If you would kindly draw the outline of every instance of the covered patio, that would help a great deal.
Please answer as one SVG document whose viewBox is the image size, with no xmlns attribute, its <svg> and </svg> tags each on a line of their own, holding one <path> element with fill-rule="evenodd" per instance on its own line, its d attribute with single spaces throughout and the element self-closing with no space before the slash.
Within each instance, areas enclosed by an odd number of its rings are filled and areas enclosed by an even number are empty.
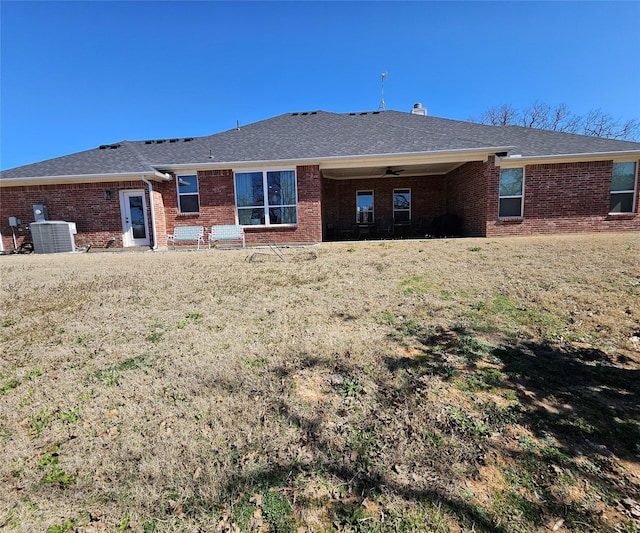
<svg viewBox="0 0 640 533">
<path fill-rule="evenodd" d="M 325 166 L 321 164 L 323 241 L 345 240 L 424 238 L 480 235 L 483 229 L 474 226 L 478 221 L 478 211 L 486 212 L 487 173 L 493 166 L 493 154 L 473 152 L 431 155 L 417 154 L 412 158 L 397 158 L 389 157 L 375 161 L 346 161 Z"/>
</svg>

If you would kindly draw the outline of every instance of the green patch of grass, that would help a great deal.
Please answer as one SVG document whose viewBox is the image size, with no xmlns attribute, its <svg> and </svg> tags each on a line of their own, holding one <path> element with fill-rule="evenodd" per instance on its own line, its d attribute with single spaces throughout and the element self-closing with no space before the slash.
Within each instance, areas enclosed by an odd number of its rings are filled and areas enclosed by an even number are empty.
<svg viewBox="0 0 640 533">
<path fill-rule="evenodd" d="M 31 415 L 28 417 L 29 427 L 29 434 L 35 437 L 39 437 L 42 432 L 47 428 L 51 419 L 51 415 L 42 409 L 36 414 Z"/>
<path fill-rule="evenodd" d="M 241 531 L 252 531 L 252 519 L 256 516 L 256 512 L 259 508 L 262 521 L 268 526 L 268 531 L 276 533 L 291 533 L 295 530 L 292 515 L 292 506 L 288 499 L 280 492 L 273 490 L 265 490 L 250 497 L 245 495 L 233 506 L 232 513 L 235 520 Z"/>
<path fill-rule="evenodd" d="M 125 531 L 129 529 L 130 523 L 130 514 L 127 512 L 126 514 L 120 522 L 116 529 L 118 531 Z"/>
<path fill-rule="evenodd" d="M 397 323 L 397 319 L 394 314 L 390 311 L 388 310 L 384 310 L 378 317 L 378 323 L 386 325 L 393 325 Z"/>
<path fill-rule="evenodd" d="M 0 384 L 0 396 L 7 394 L 18 387 L 22 382 L 26 381 L 30 381 L 37 377 L 41 376 L 43 372 L 41 368 L 36 368 L 26 372 L 22 380 L 16 378 L 12 378 L 5 381 Z"/>
<path fill-rule="evenodd" d="M 520 435 L 519 439 L 519 443 L 521 447 L 524 451 L 528 451 L 530 452 L 535 451 L 538 447 L 538 442 L 534 439 L 526 435 Z"/>
<path fill-rule="evenodd" d="M 516 466 L 510 466 L 504 472 L 505 480 L 516 490 L 524 488 L 533 491 L 536 487 L 533 477 L 527 469 Z"/>
<path fill-rule="evenodd" d="M 333 511 L 335 523 L 340 526 L 340 531 L 364 532 L 370 530 L 367 523 L 369 518 L 364 510 L 361 506 L 348 504 L 344 503 L 340 503 L 334 507 Z"/>
<path fill-rule="evenodd" d="M 457 384 L 460 389 L 474 392 L 486 390 L 491 390 L 501 385 L 505 377 L 503 373 L 497 369 L 493 368 L 485 368 L 471 373 L 465 376 L 463 380 L 458 380 Z"/>
<path fill-rule="evenodd" d="M 534 526 L 540 525 L 542 518 L 542 514 L 539 506 L 535 504 L 520 493 L 513 490 L 498 491 L 494 496 L 491 509 L 496 516 L 497 522 L 502 523 L 509 524 L 509 531 L 523 533 L 531 531 Z"/>
<path fill-rule="evenodd" d="M 269 361 L 267 357 L 261 357 L 253 359 L 252 359 L 245 361 L 244 365 L 250 368 L 260 368 L 264 367 L 268 365 Z"/>
<path fill-rule="evenodd" d="M 251 497 L 247 496 L 243 496 L 232 508 L 232 512 L 234 519 L 241 531 L 249 531 L 250 522 L 253 515 L 257 508 L 254 504 L 249 501 Z"/>
<path fill-rule="evenodd" d="M 141 354 L 141 355 L 126 359 L 116 365 L 102 370 L 98 370 L 89 375 L 87 379 L 88 383 L 97 382 L 102 382 L 107 385 L 118 385 L 121 374 L 127 371 L 140 368 L 147 366 L 152 362 L 154 358 L 147 354 Z"/>
<path fill-rule="evenodd" d="M 62 488 L 68 488 L 75 480 L 75 476 L 66 473 L 59 465 L 59 446 L 56 446 L 53 451 L 45 453 L 38 461 L 38 468 L 45 472 L 42 479 L 43 483 L 56 485 Z"/>
<path fill-rule="evenodd" d="M 81 334 L 74 338 L 74 343 L 79 344 L 81 345 L 87 343 L 85 342 L 89 339 L 89 335 L 87 334 Z"/>
<path fill-rule="evenodd" d="M 440 376 L 443 380 L 447 381 L 452 380 L 456 378 L 460 375 L 460 371 L 454 367 L 447 364 L 429 364 L 425 366 L 425 370 L 428 374 Z"/>
<path fill-rule="evenodd" d="M 74 407 L 76 408 L 66 410 L 61 412 L 58 416 L 59 419 L 67 423 L 75 425 L 80 421 L 79 407 Z"/>
<path fill-rule="evenodd" d="M 185 318 L 178 323 L 177 328 L 180 329 L 184 329 L 188 324 L 199 320 L 204 316 L 203 313 L 195 312 L 191 313 L 188 313 Z"/>
<path fill-rule="evenodd" d="M 270 531 L 277 533 L 290 533 L 294 531 L 294 523 L 291 516 L 292 512 L 291 504 L 287 498 L 279 492 L 275 491 L 269 491 L 264 494 L 262 501 L 262 506 L 263 517 L 269 525 Z"/>
<path fill-rule="evenodd" d="M 427 430 L 422 434 L 422 439 L 424 443 L 431 447 L 437 448 L 441 447 L 444 443 L 444 439 L 441 435 L 436 433 L 432 431 Z"/>
<path fill-rule="evenodd" d="M 353 378 L 346 378 L 338 387 L 340 394 L 344 397 L 354 397 L 359 395 L 364 392 L 364 387 L 359 383 L 357 379 Z"/>
<path fill-rule="evenodd" d="M 0 396 L 7 394 L 11 391 L 17 388 L 20 384 L 20 380 L 13 378 L 3 382 L 0 386 Z"/>
<path fill-rule="evenodd" d="M 153 332 L 148 334 L 145 338 L 146 341 L 155 344 L 157 344 L 161 342 L 163 338 L 164 334 L 163 332 Z"/>
<path fill-rule="evenodd" d="M 73 520 L 67 519 L 62 524 L 51 526 L 46 530 L 46 533 L 65 533 L 73 530 L 76 524 Z"/>
<path fill-rule="evenodd" d="M 469 363 L 476 362 L 491 353 L 493 347 L 486 343 L 470 335 L 462 335 L 459 340 L 459 353 L 466 358 Z"/>
<path fill-rule="evenodd" d="M 559 425 L 568 428 L 572 429 L 577 432 L 582 433 L 586 435 L 591 435 L 597 432 L 597 428 L 593 425 L 588 422 L 581 416 L 576 413 L 571 413 L 568 415 L 559 417 L 558 422 Z"/>
<path fill-rule="evenodd" d="M 541 455 L 549 461 L 553 461 L 561 464 L 568 465 L 572 463 L 571 458 L 563 451 L 556 446 L 548 445 L 544 445 L 541 449 Z"/>
<path fill-rule="evenodd" d="M 31 380 L 37 377 L 39 377 L 43 374 L 43 370 L 39 368 L 35 368 L 35 369 L 30 370 L 25 374 L 24 379 L 25 380 Z"/>
<path fill-rule="evenodd" d="M 516 402 L 504 407 L 500 407 L 493 400 L 480 405 L 479 409 L 482 413 L 484 421 L 495 430 L 499 430 L 505 427 L 506 425 L 515 424 L 519 422 L 522 416 L 523 408 L 521 404 Z"/>
<path fill-rule="evenodd" d="M 438 289 L 423 276 L 415 275 L 400 281 L 399 287 L 402 294 L 406 296 L 415 295 L 422 295 Z"/>
<path fill-rule="evenodd" d="M 65 489 L 72 485 L 75 481 L 75 476 L 68 474 L 60 467 L 56 465 L 49 469 L 45 474 L 43 478 L 43 482 L 49 484 L 56 485 L 60 487 Z"/>
<path fill-rule="evenodd" d="M 490 428 L 483 422 L 471 416 L 463 409 L 456 407 L 451 407 L 447 410 L 448 418 L 448 423 L 453 429 L 462 434 L 474 438 L 485 437 L 491 433 Z"/>
</svg>

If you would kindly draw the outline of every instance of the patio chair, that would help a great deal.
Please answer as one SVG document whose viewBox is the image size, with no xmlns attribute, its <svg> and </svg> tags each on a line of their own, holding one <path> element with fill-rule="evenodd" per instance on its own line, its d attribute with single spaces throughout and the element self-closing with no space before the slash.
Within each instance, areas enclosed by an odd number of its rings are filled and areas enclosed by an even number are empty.
<svg viewBox="0 0 640 533">
<path fill-rule="evenodd" d="M 341 239 L 346 240 L 351 240 L 353 239 L 355 235 L 355 231 L 353 226 L 351 225 L 341 225 L 340 228 L 339 234 Z"/>
<path fill-rule="evenodd" d="M 393 222 L 390 220 L 380 219 L 377 225 L 377 229 L 379 238 L 389 238 L 387 239 L 393 238 L 394 234 Z"/>
<path fill-rule="evenodd" d="M 421 217 L 411 222 L 411 226 L 410 235 L 419 238 L 423 238 L 427 235 L 428 231 L 428 221 L 425 217 Z"/>
</svg>

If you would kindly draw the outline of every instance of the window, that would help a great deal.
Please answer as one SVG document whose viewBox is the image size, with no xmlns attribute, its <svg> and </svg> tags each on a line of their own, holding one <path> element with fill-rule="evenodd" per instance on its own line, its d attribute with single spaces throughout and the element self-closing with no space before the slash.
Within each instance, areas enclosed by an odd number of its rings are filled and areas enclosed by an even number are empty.
<svg viewBox="0 0 640 533">
<path fill-rule="evenodd" d="M 235 173 L 236 201 L 238 220 L 240 225 L 264 225 L 297 224 L 297 199 L 295 171 L 290 170 L 284 171 L 263 171 Z"/>
<path fill-rule="evenodd" d="M 178 199 L 179 213 L 199 213 L 199 201 L 198 180 L 196 175 L 177 175 Z"/>
<path fill-rule="evenodd" d="M 620 162 L 613 164 L 613 170 L 611 187 L 610 208 L 610 213 L 634 213 L 634 205 L 636 181 L 636 162 Z"/>
<path fill-rule="evenodd" d="M 522 217 L 523 184 L 524 168 L 510 168 L 508 169 L 501 169 L 500 177 L 499 196 L 499 217 L 503 218 L 512 217 Z"/>
<path fill-rule="evenodd" d="M 373 223 L 374 219 L 373 195 L 373 191 L 357 191 L 356 196 L 356 223 L 365 224 Z"/>
<path fill-rule="evenodd" d="M 409 222 L 411 219 L 411 193 L 409 189 L 395 189 L 393 193 L 393 214 L 395 223 L 404 222 Z"/>
</svg>

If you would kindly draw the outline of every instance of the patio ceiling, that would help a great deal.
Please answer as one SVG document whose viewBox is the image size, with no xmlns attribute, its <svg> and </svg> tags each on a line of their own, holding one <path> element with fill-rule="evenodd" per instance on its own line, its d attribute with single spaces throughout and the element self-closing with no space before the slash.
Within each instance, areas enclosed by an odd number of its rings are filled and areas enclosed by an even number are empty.
<svg viewBox="0 0 640 533">
<path fill-rule="evenodd" d="M 359 179 L 386 178 L 437 175 L 446 174 L 465 163 L 462 162 L 438 162 L 436 163 L 406 165 L 400 164 L 392 164 L 380 166 L 374 166 L 350 168 L 329 168 L 321 167 L 323 177 L 336 180 Z M 397 173 L 397 174 L 387 172 L 388 168 Z"/>
</svg>

